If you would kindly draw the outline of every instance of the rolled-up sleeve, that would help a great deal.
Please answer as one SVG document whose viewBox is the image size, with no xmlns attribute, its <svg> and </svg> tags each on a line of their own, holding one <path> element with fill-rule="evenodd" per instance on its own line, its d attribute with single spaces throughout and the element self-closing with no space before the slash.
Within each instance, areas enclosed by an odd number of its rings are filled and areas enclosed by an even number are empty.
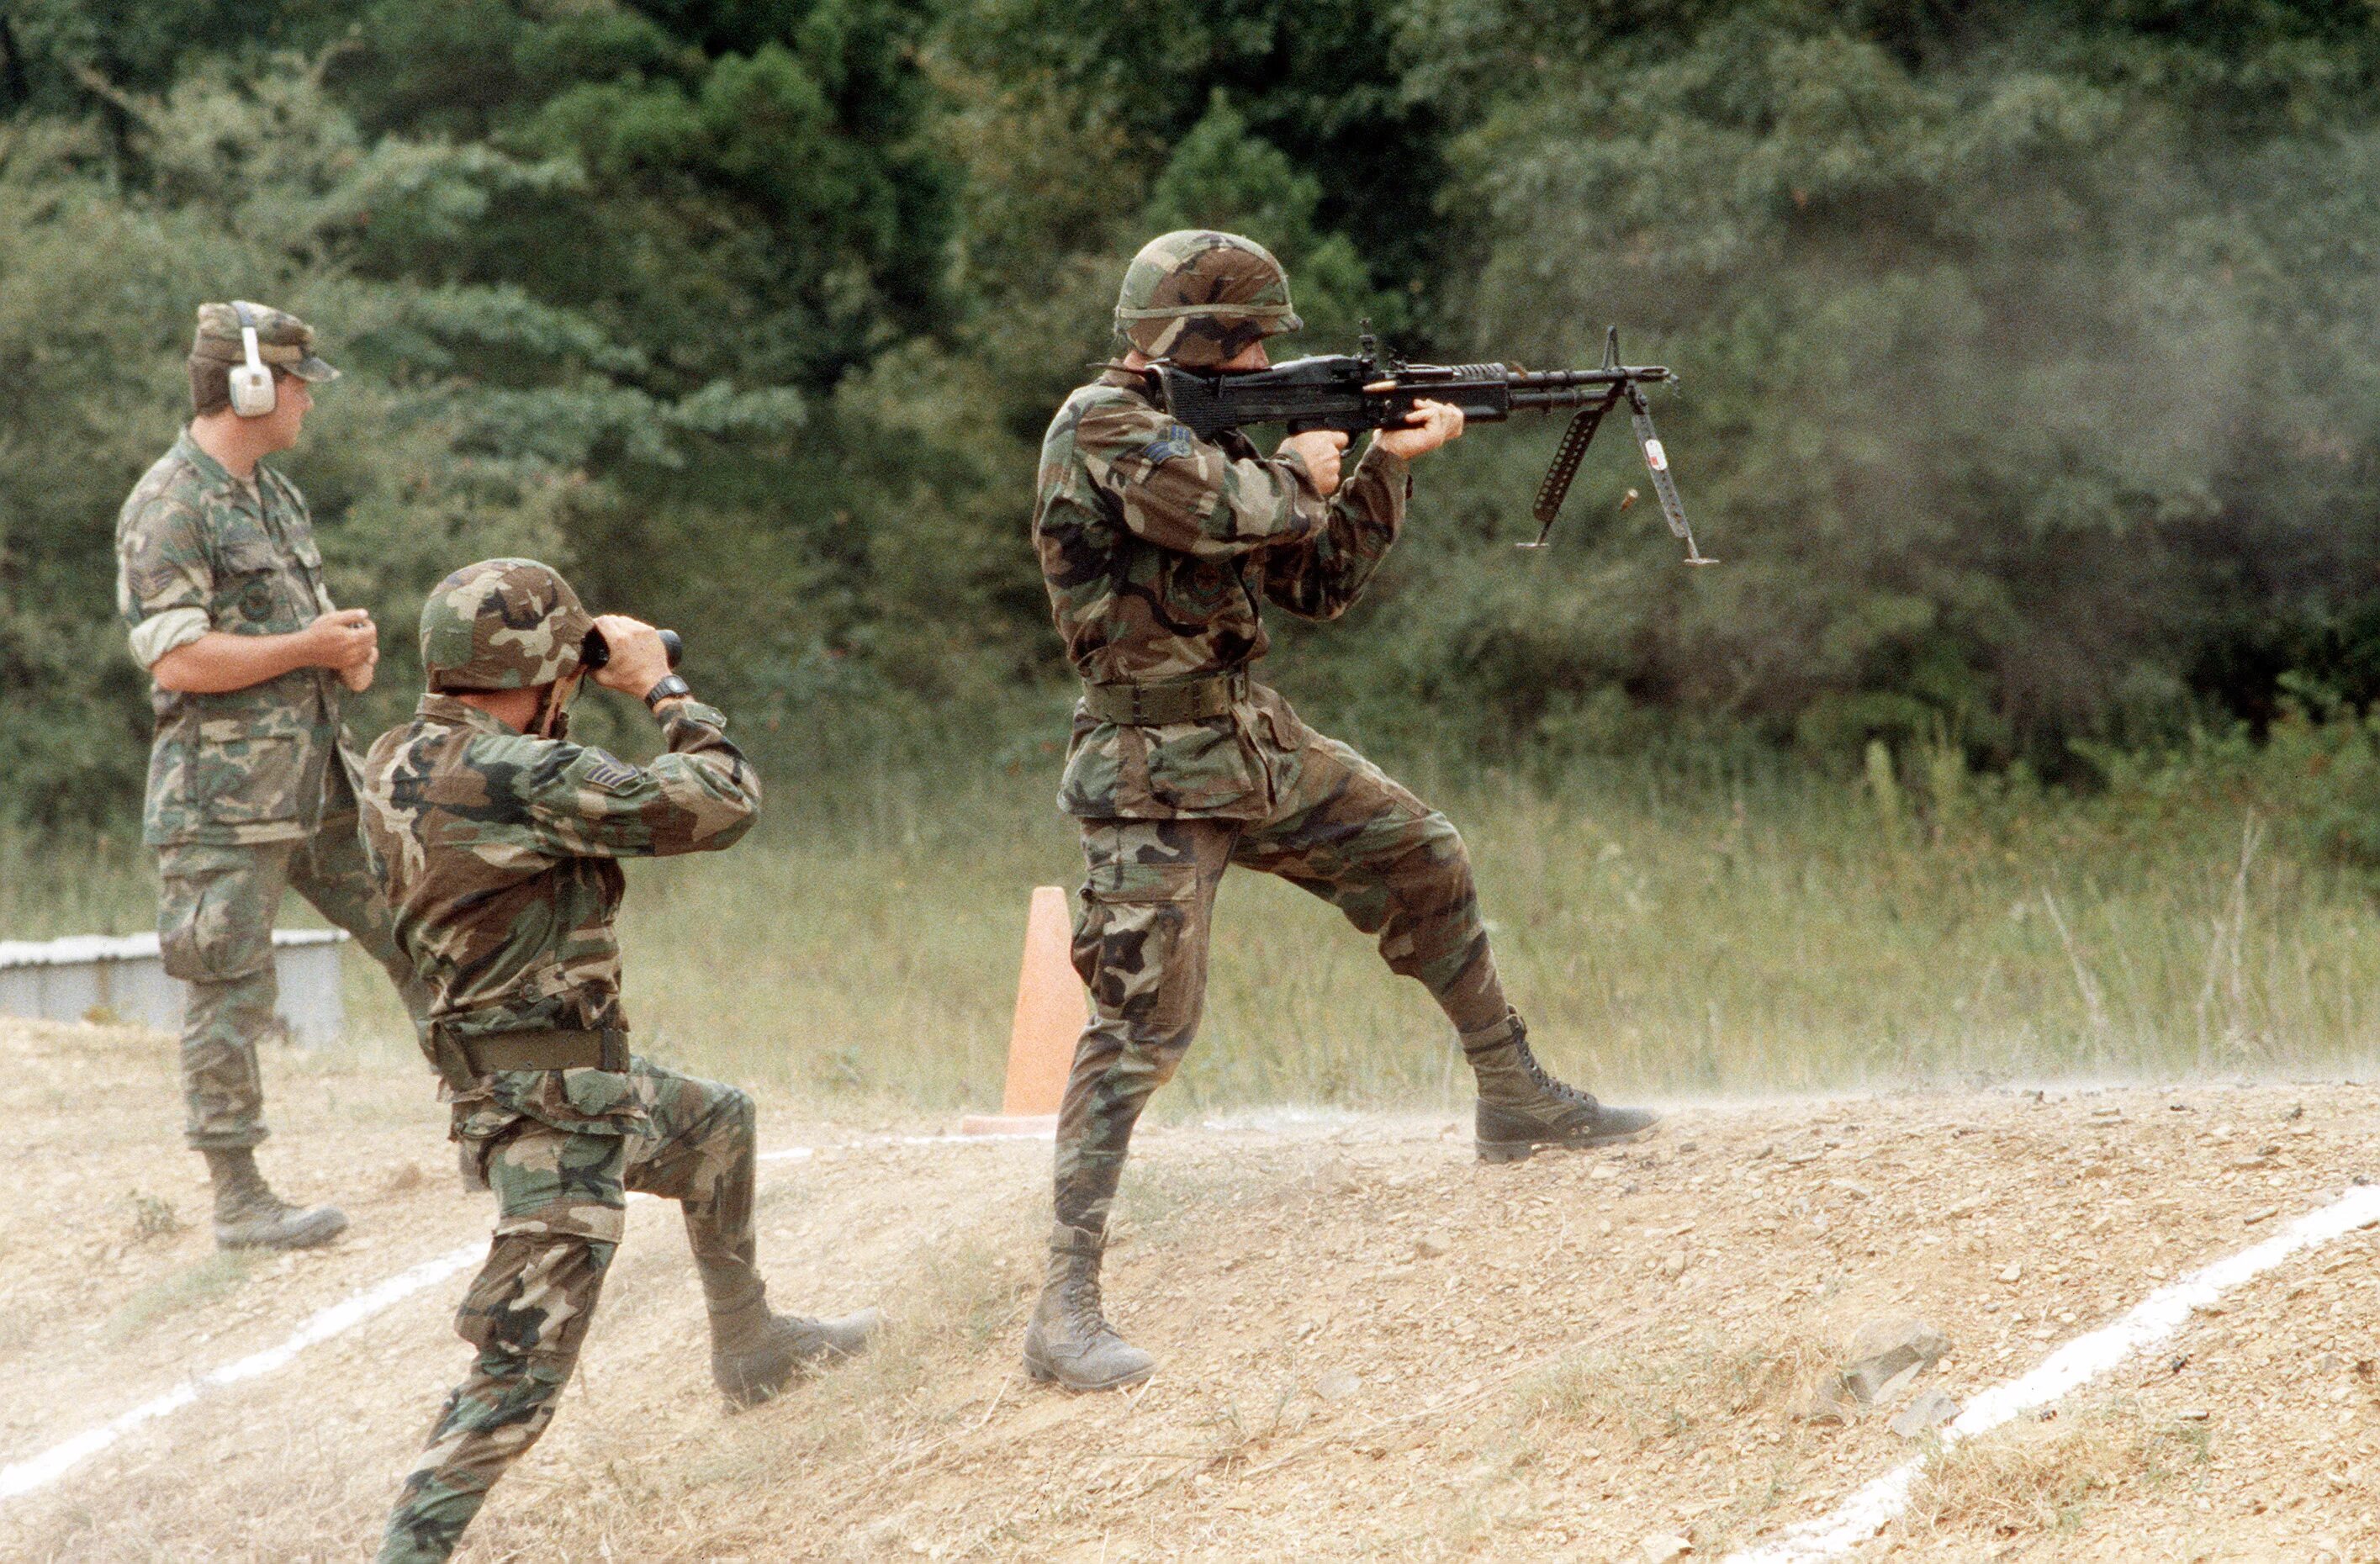
<svg viewBox="0 0 2380 1564">
<path fill-rule="evenodd" d="M 144 619 L 131 628 L 128 637 L 132 655 L 143 669 L 153 669 L 156 663 L 170 652 L 199 640 L 213 627 L 206 611 L 189 607 L 171 608 Z"/>
<path fill-rule="evenodd" d="M 144 670 L 168 653 L 199 638 L 213 627 L 211 613 L 214 573 L 204 545 L 202 518 L 188 504 L 162 497 L 149 501 L 126 518 L 118 538 L 117 608 L 128 633 L 132 655 Z"/>
</svg>

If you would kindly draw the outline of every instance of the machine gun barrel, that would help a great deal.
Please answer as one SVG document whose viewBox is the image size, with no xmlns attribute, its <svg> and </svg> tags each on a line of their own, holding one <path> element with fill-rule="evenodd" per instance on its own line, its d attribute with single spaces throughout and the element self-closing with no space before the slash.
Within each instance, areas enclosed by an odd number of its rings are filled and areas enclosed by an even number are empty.
<svg viewBox="0 0 2380 1564">
<path fill-rule="evenodd" d="M 1668 382 L 1675 378 L 1669 367 L 1656 366 L 1610 366 L 1590 370 L 1567 370 L 1538 371 L 1514 370 L 1510 381 L 1516 394 L 1527 391 L 1588 387 L 1609 388 L 1628 383 L 1655 383 Z"/>
</svg>

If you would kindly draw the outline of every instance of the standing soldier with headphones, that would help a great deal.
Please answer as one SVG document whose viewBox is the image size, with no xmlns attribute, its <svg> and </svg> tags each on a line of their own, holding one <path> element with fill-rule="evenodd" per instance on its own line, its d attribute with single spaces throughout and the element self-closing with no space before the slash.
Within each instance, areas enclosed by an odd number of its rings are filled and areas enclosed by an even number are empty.
<svg viewBox="0 0 2380 1564">
<path fill-rule="evenodd" d="M 295 445 L 313 393 L 339 372 L 314 354 L 312 328 L 279 309 L 236 301 L 202 304 L 188 364 L 194 415 L 185 432 L 136 486 L 119 515 L 117 599 L 135 658 L 151 675 L 156 724 L 144 810 L 144 841 L 159 853 L 161 945 L 166 972 L 189 985 L 180 1058 L 188 1143 L 207 1158 L 212 1182 L 215 1238 L 223 1248 L 308 1248 L 332 1240 L 347 1223 L 336 1207 L 295 1208 L 276 1196 L 259 1174 L 252 1150 L 265 1136 L 256 1041 L 276 1024 L 272 929 L 285 890 L 294 888 L 384 966 L 419 1024 L 423 992 L 397 946 L 362 855 L 353 781 L 358 758 L 342 721 L 345 696 L 370 686 L 379 649 L 369 612 L 338 609 L 329 596 L 303 495 L 260 459 Z"/>
</svg>

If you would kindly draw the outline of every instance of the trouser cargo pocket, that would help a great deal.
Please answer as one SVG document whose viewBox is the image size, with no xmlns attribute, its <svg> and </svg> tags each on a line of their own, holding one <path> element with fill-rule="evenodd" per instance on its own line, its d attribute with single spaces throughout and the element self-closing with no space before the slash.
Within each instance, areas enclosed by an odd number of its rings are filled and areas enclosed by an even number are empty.
<svg viewBox="0 0 2380 1564">
<path fill-rule="evenodd" d="M 159 855 L 160 889 L 159 938 L 165 973 L 186 982 L 228 982 L 266 969 L 272 959 L 271 933 L 282 887 L 282 861 L 287 849 L 277 845 L 254 848 L 184 846 L 165 848 Z"/>
</svg>

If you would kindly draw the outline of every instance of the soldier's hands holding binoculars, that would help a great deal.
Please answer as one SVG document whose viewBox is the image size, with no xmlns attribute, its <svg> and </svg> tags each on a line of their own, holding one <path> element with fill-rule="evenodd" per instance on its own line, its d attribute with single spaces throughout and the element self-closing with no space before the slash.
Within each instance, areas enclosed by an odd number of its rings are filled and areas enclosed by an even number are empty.
<svg viewBox="0 0 2380 1564">
<path fill-rule="evenodd" d="M 671 673 L 670 661 L 659 629 L 627 615 L 606 614 L 597 616 L 593 624 L 610 648 L 608 661 L 589 674 L 599 686 L 641 698 Z"/>
</svg>

